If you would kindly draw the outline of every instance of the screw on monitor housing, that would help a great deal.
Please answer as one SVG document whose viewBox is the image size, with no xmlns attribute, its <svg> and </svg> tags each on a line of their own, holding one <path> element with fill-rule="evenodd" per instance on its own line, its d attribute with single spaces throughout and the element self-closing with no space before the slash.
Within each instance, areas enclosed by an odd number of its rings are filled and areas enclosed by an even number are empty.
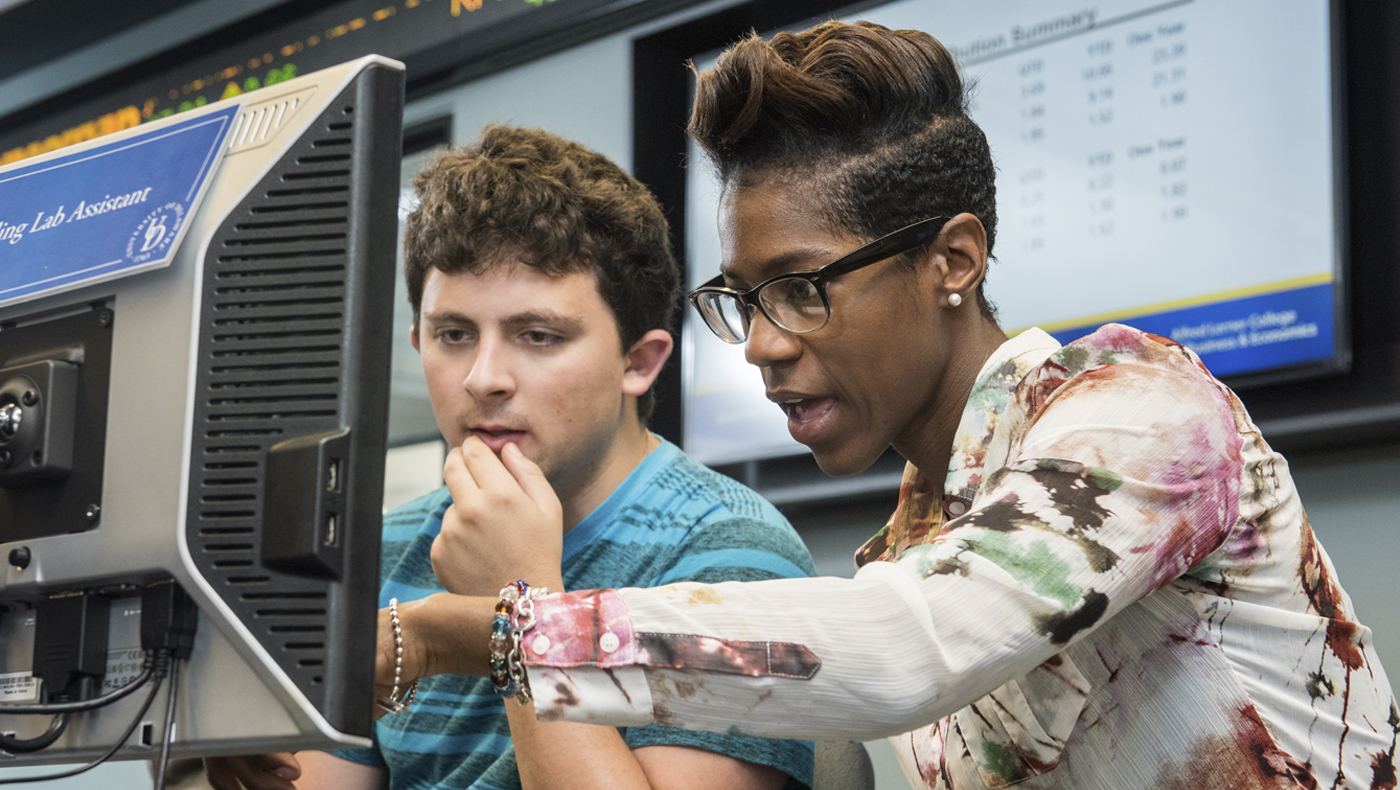
<svg viewBox="0 0 1400 790">
<path fill-rule="evenodd" d="M 27 406 L 33 406 L 38 402 L 39 398 L 37 391 L 32 389 L 29 389 L 24 392 L 22 399 L 23 404 Z"/>
<path fill-rule="evenodd" d="M 101 509 L 99 505 L 95 504 L 91 504 L 86 508 L 85 515 L 89 521 L 96 521 L 100 514 Z"/>
<path fill-rule="evenodd" d="M 98 313 L 98 320 L 101 326 L 106 327 L 111 325 L 113 318 L 112 310 L 104 309 Z"/>
<path fill-rule="evenodd" d="M 7 442 L 18 434 L 22 423 L 23 411 L 17 404 L 10 403 L 0 407 L 0 440 Z"/>
</svg>

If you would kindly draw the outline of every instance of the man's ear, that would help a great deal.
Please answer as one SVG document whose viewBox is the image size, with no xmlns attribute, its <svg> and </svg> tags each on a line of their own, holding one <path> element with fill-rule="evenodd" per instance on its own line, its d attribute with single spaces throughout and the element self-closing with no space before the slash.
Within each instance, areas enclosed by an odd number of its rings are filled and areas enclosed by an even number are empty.
<svg viewBox="0 0 1400 790">
<path fill-rule="evenodd" d="M 985 228 L 977 217 L 969 213 L 961 213 L 949 220 L 942 229 L 936 249 L 941 253 L 939 293 L 940 300 L 950 293 L 960 293 L 966 298 L 974 292 L 986 274 L 988 260 L 987 239 Z"/>
<path fill-rule="evenodd" d="M 417 320 L 416 319 L 410 328 L 410 340 L 413 348 L 421 354 Z"/>
<path fill-rule="evenodd" d="M 654 329 L 647 332 L 628 349 L 625 355 L 626 361 L 623 383 L 623 394 L 639 397 L 648 391 L 673 351 L 674 342 L 669 332 L 662 329 Z"/>
</svg>

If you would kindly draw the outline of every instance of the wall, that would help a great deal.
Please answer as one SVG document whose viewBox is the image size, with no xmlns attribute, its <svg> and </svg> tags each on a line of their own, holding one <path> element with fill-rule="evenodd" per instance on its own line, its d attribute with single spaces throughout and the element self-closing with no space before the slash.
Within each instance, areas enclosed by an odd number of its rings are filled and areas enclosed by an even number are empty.
<svg viewBox="0 0 1400 790">
<path fill-rule="evenodd" d="M 1291 458 L 1293 475 L 1316 535 L 1333 561 L 1342 584 L 1351 597 L 1357 617 L 1374 632 L 1376 648 L 1383 665 L 1390 669 L 1393 689 L 1400 674 L 1400 609 L 1396 578 L 1400 564 L 1400 444 L 1300 455 Z"/>
<path fill-rule="evenodd" d="M 405 109 L 405 125 L 447 115 L 453 117 L 453 137 L 458 143 L 471 141 L 488 122 L 499 122 L 538 127 L 566 136 L 609 157 L 623 167 L 630 170 L 631 136 L 629 37 L 619 33 L 411 103 Z"/>
</svg>

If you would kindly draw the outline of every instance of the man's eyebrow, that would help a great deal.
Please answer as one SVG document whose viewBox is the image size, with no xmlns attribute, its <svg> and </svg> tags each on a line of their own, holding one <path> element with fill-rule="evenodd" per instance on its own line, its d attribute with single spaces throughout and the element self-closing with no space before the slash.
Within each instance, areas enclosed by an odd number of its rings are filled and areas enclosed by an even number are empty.
<svg viewBox="0 0 1400 790">
<path fill-rule="evenodd" d="M 422 319 L 433 324 L 443 324 L 450 323 L 475 325 L 475 321 L 460 313 L 450 310 L 438 310 L 440 311 L 426 312 L 422 313 Z"/>
<path fill-rule="evenodd" d="M 746 283 L 745 279 L 734 274 L 731 269 L 721 266 L 721 273 L 727 281 L 744 283 L 752 285 L 762 282 L 783 273 L 797 262 L 822 261 L 814 266 L 805 266 L 802 271 L 817 268 L 837 258 L 829 250 L 812 248 L 805 249 L 799 248 L 776 255 L 760 263 L 754 270 L 756 277 L 752 283 Z"/>
<path fill-rule="evenodd" d="M 540 324 L 555 328 L 570 330 L 579 328 L 583 323 L 576 317 L 565 313 L 548 310 L 530 310 L 510 315 L 504 319 L 503 324 L 510 326 L 519 326 L 535 324 Z"/>
<path fill-rule="evenodd" d="M 583 322 L 576 317 L 566 313 L 548 310 L 528 310 L 506 316 L 502 321 L 503 325 L 515 327 L 536 324 L 540 324 L 555 328 L 570 330 L 580 327 Z M 450 309 L 422 313 L 423 319 L 433 324 L 462 324 L 475 326 L 477 321 L 461 313 Z"/>
</svg>

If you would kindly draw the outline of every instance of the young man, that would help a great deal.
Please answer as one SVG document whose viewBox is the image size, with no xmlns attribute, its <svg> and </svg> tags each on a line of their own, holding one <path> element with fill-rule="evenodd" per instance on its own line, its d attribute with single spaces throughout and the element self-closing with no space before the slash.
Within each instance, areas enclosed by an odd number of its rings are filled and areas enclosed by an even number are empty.
<svg viewBox="0 0 1400 790">
<path fill-rule="evenodd" d="M 781 515 L 753 492 L 705 468 L 645 428 L 654 402 L 650 387 L 673 349 L 668 331 L 678 300 L 679 277 L 660 208 L 645 188 L 604 157 L 543 131 L 491 126 L 474 146 L 439 157 L 414 182 L 421 202 L 406 226 L 405 272 L 415 315 L 412 339 L 421 356 L 438 425 L 452 449 L 445 470 L 446 486 L 385 516 L 382 606 L 397 598 L 405 650 L 416 655 L 450 642 L 458 627 L 434 568 L 444 525 L 487 548 L 515 527 L 507 506 L 478 496 L 486 481 L 472 476 L 482 456 L 495 455 L 532 481 L 534 494 L 563 522 L 565 554 L 545 583 L 557 590 L 697 581 L 753 580 L 813 574 L 809 553 Z M 537 722 L 532 707 L 501 699 L 488 679 L 438 674 L 423 679 L 408 710 L 379 719 L 374 749 L 209 761 L 214 787 L 233 788 L 232 775 L 254 788 L 317 788 L 777 788 L 811 782 L 812 746 L 807 743 L 693 732 L 661 726 L 622 728 Z M 518 575 L 508 564 L 487 561 L 454 570 L 452 592 L 492 596 Z"/>
</svg>

